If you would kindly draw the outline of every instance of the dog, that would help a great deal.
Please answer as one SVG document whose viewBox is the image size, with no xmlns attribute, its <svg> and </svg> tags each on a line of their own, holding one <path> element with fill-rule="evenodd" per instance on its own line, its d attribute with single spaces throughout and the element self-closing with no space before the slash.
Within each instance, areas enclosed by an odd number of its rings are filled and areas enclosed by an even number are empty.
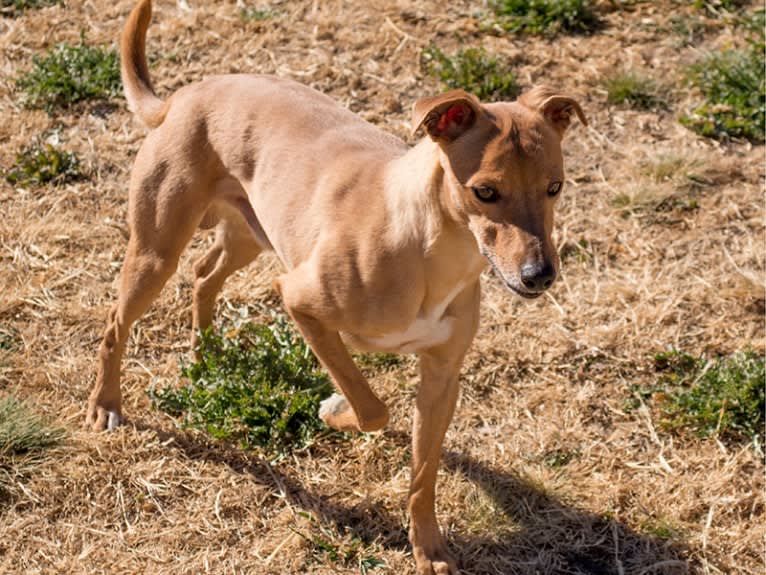
<svg viewBox="0 0 766 575">
<path fill-rule="evenodd" d="M 564 184 L 561 142 L 573 114 L 588 124 L 576 100 L 547 87 L 534 87 L 516 101 L 486 104 L 460 89 L 415 101 L 412 111 L 413 135 L 422 128 L 427 135 L 413 147 L 371 125 L 317 91 L 290 80 L 265 75 L 221 75 L 182 87 L 163 102 L 154 92 L 146 63 L 145 44 L 152 9 L 150 0 L 139 0 L 129 16 L 121 40 L 121 72 L 128 106 L 151 130 L 138 152 L 130 179 L 128 218 L 130 236 L 120 278 L 117 302 L 109 313 L 100 349 L 98 375 L 87 406 L 86 425 L 95 430 L 113 429 L 121 423 L 120 365 L 131 325 L 144 313 L 176 269 L 181 254 L 197 228 L 216 228 L 213 246 L 194 264 L 193 335 L 211 325 L 216 297 L 228 275 L 252 262 L 264 249 L 276 252 L 286 271 L 274 281 L 284 307 L 340 391 L 321 403 L 320 418 L 335 430 L 378 431 L 386 425 L 390 414 L 351 359 L 346 345 L 362 350 L 419 354 L 421 380 L 414 409 L 411 484 L 408 501 L 409 535 L 418 574 L 453 575 L 459 572 L 436 523 L 435 484 L 443 439 L 456 407 L 459 368 L 478 328 L 481 272 L 489 265 L 510 290 L 524 298 L 538 298 L 556 281 L 560 262 L 552 239 L 554 206 Z"/>
</svg>

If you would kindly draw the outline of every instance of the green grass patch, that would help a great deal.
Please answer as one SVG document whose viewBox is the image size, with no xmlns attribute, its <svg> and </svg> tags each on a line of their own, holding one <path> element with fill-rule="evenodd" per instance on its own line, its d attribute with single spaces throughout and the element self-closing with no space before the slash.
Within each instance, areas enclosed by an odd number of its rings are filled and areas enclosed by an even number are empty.
<svg viewBox="0 0 766 575">
<path fill-rule="evenodd" d="M 562 261 L 573 261 L 581 264 L 593 261 L 593 248 L 590 243 L 586 238 L 580 238 L 579 240 L 566 242 L 561 248 L 559 254 Z"/>
<path fill-rule="evenodd" d="M 51 114 L 55 109 L 68 108 L 80 102 L 90 100 L 107 100 L 121 93 L 121 85 L 118 54 L 115 50 L 85 45 L 83 37 L 78 45 L 60 44 L 43 56 L 35 56 L 30 70 L 16 79 L 16 85 L 23 93 L 24 104 L 31 108 L 42 108 Z"/>
<path fill-rule="evenodd" d="M 244 448 L 264 450 L 268 455 L 276 455 L 307 446 L 319 432 L 327 429 L 318 417 L 319 402 L 333 391 L 331 383 L 308 346 L 290 326 L 284 316 L 276 316 L 274 322 L 268 325 L 248 323 L 224 335 L 219 335 L 210 330 L 202 334 L 199 360 L 182 367 L 182 375 L 190 381 L 179 388 L 151 389 L 149 393 L 154 406 L 174 416 L 182 417 L 182 425 L 203 430 L 216 438 L 236 443 Z"/>
<path fill-rule="evenodd" d="M 751 438 L 763 433 L 765 401 L 764 396 L 764 384 L 766 380 L 763 357 L 753 352 L 744 352 L 725 358 L 709 361 L 676 351 L 655 355 L 655 366 L 661 374 L 659 382 L 671 387 L 669 400 L 663 409 L 666 416 L 662 425 L 671 428 L 691 428 L 703 436 L 715 435 L 732 436 Z"/>
<path fill-rule="evenodd" d="M 240 9 L 239 14 L 240 19 L 246 22 L 263 22 L 278 17 L 281 13 L 280 9 L 270 7 L 246 6 Z"/>
<path fill-rule="evenodd" d="M 65 430 L 53 426 L 32 411 L 23 403 L 14 397 L 8 395 L 0 398 L 0 494 L 8 495 L 15 492 L 18 481 L 26 476 L 34 465 L 40 461 L 45 450 L 59 443 L 66 435 Z"/>
<path fill-rule="evenodd" d="M 304 512 L 297 513 L 311 522 L 313 533 L 309 534 L 293 529 L 293 532 L 303 538 L 310 546 L 312 554 L 315 559 L 322 560 L 348 567 L 357 567 L 361 575 L 365 575 L 380 567 L 386 567 L 387 563 L 375 556 L 359 537 L 348 535 L 343 536 L 337 533 L 332 529 L 324 525 L 309 513 Z"/>
<path fill-rule="evenodd" d="M 496 17 L 494 26 L 506 31 L 534 34 L 554 35 L 560 33 L 590 33 L 601 27 L 601 23 L 588 0 L 491 0 L 489 5 Z"/>
<path fill-rule="evenodd" d="M 620 192 L 612 199 L 612 205 L 619 210 L 621 217 L 628 217 L 636 215 L 648 218 L 655 223 L 663 220 L 658 215 L 671 213 L 694 212 L 701 207 L 693 189 L 677 189 L 653 183 L 645 185 L 637 185 L 627 191 Z"/>
<path fill-rule="evenodd" d="M 18 333 L 12 328 L 0 328 L 0 353 L 5 352 L 9 352 L 14 349 L 15 349 L 18 342 Z"/>
<path fill-rule="evenodd" d="M 727 357 L 709 360 L 675 350 L 654 355 L 654 367 L 658 377 L 653 387 L 634 389 L 634 398 L 648 401 L 660 411 L 659 420 L 660 426 L 666 430 L 691 430 L 702 437 L 715 436 L 734 441 L 748 440 L 762 446 L 764 438 L 764 384 L 766 380 L 764 357 L 751 351 L 740 352 Z"/>
<path fill-rule="evenodd" d="M 53 145 L 37 141 L 26 147 L 17 153 L 14 165 L 8 169 L 3 171 L 3 176 L 8 183 L 15 186 L 41 186 L 49 183 L 62 184 L 79 179 L 82 175 L 80 168 L 80 163 L 76 155 Z"/>
<path fill-rule="evenodd" d="M 0 369 L 6 367 L 9 358 L 12 352 L 18 348 L 20 339 L 16 330 L 12 328 L 0 328 Z"/>
<path fill-rule="evenodd" d="M 700 199 L 706 194 L 705 190 L 713 186 L 720 176 L 716 174 L 716 167 L 705 163 L 693 155 L 670 152 L 657 154 L 640 162 L 639 167 L 642 178 L 627 186 L 613 197 L 612 205 L 619 210 L 622 217 L 638 216 L 652 220 L 658 223 L 662 221 L 677 221 L 676 217 L 685 213 L 695 212 L 701 208 Z"/>
<path fill-rule="evenodd" d="M 760 10 L 740 19 L 740 28 L 748 37 L 748 47 L 709 54 L 686 70 L 687 82 L 698 88 L 704 100 L 688 114 L 681 116 L 680 121 L 686 127 L 704 136 L 724 140 L 730 138 L 742 138 L 758 143 L 763 142 L 766 128 L 766 71 L 764 67 L 764 10 Z"/>
<path fill-rule="evenodd" d="M 0 3 L 0 13 L 4 16 L 17 17 L 24 13 L 27 10 L 32 9 L 36 9 L 57 4 L 61 4 L 63 0 L 2 0 Z"/>
<path fill-rule="evenodd" d="M 354 358 L 362 370 L 377 371 L 384 372 L 393 370 L 403 366 L 405 362 L 404 358 L 400 355 L 392 353 L 384 353 L 376 352 L 372 353 L 366 352 L 355 355 Z"/>
<path fill-rule="evenodd" d="M 640 523 L 640 528 L 642 532 L 653 537 L 655 537 L 667 540 L 677 540 L 683 537 L 683 533 L 682 529 L 666 519 L 653 517 L 649 517 Z"/>
<path fill-rule="evenodd" d="M 648 110 L 667 106 L 664 100 L 660 95 L 657 86 L 651 78 L 635 72 L 619 72 L 605 79 L 603 83 L 604 87 L 607 91 L 607 99 L 610 104 L 620 105 L 624 104 L 636 109 Z"/>
<path fill-rule="evenodd" d="M 455 55 L 450 57 L 432 44 L 421 52 L 421 65 L 426 73 L 437 78 L 449 89 L 463 89 L 475 95 L 482 100 L 487 101 L 511 99 L 517 96 L 520 89 L 509 66 L 502 63 L 482 49 L 473 48 L 461 49 Z"/>
<path fill-rule="evenodd" d="M 716 15 L 726 12 L 733 12 L 745 6 L 749 2 L 746 0 L 694 0 L 694 7 L 698 9 L 704 10 L 710 14 Z"/>
<path fill-rule="evenodd" d="M 695 161 L 684 154 L 680 154 L 672 153 L 661 153 L 654 155 L 649 159 L 641 164 L 641 173 L 651 178 L 654 182 L 659 183 L 676 180 L 680 178 L 689 178 L 693 176 L 694 170 L 697 166 Z"/>
<path fill-rule="evenodd" d="M 57 443 L 65 436 L 64 429 L 54 428 L 48 425 L 43 418 L 35 414 L 23 403 L 11 395 L 0 398 L 0 456 L 4 457 L 22 455 L 41 451 Z"/>
<path fill-rule="evenodd" d="M 542 460 L 545 465 L 554 469 L 563 467 L 580 458 L 582 454 L 579 449 L 556 448 L 548 451 L 544 454 Z"/>
<path fill-rule="evenodd" d="M 766 8 L 760 8 L 751 12 L 747 12 L 738 16 L 736 21 L 736 25 L 740 31 L 749 37 L 752 44 L 756 45 L 760 42 L 760 49 L 763 50 L 764 38 L 766 35 Z"/>
<path fill-rule="evenodd" d="M 701 17 L 691 17 L 685 14 L 671 16 L 669 20 L 668 30 L 676 39 L 675 43 L 678 48 L 694 45 L 702 40 L 702 38 L 709 28 L 705 18 Z"/>
</svg>

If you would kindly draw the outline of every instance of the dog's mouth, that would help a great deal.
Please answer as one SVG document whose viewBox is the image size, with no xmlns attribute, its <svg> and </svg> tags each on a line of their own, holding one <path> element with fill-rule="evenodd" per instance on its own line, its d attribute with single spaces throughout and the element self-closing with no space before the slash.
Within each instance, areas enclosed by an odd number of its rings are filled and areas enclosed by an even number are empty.
<svg viewBox="0 0 766 575">
<path fill-rule="evenodd" d="M 524 298 L 529 299 L 535 299 L 543 295 L 544 292 L 533 292 L 523 291 L 517 288 L 509 282 L 504 281 L 505 285 L 512 291 L 518 295 Z"/>
<path fill-rule="evenodd" d="M 523 289 L 515 285 L 506 279 L 506 277 L 498 267 L 491 255 L 486 249 L 482 248 L 481 253 L 489 262 L 494 271 L 503 281 L 507 288 L 516 294 L 526 299 L 535 299 L 543 295 L 544 291 L 538 292 L 534 292 Z"/>
</svg>

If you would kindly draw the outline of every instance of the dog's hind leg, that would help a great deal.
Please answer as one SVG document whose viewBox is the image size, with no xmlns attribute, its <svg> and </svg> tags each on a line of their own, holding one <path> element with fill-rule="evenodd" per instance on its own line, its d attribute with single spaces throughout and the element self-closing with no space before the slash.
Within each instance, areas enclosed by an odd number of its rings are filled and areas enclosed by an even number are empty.
<svg viewBox="0 0 766 575">
<path fill-rule="evenodd" d="M 200 330 L 204 330 L 212 324 L 216 297 L 228 276 L 252 262 L 263 249 L 244 220 L 235 214 L 231 214 L 220 221 L 216 229 L 216 235 L 213 245 L 194 265 L 195 278 L 193 294 L 193 305 L 192 348 L 196 350 L 199 342 Z"/>
<path fill-rule="evenodd" d="M 119 425 L 122 420 L 120 378 L 121 361 L 127 343 L 131 325 L 144 313 L 159 294 L 163 286 L 176 270 L 181 253 L 195 231 L 205 209 L 203 198 L 198 190 L 193 190 L 163 173 L 159 178 L 149 176 L 134 179 L 129 216 L 131 233 L 120 277 L 117 301 L 109 313 L 99 351 L 99 366 L 95 384 L 88 401 L 86 425 L 95 430 L 111 429 Z"/>
</svg>

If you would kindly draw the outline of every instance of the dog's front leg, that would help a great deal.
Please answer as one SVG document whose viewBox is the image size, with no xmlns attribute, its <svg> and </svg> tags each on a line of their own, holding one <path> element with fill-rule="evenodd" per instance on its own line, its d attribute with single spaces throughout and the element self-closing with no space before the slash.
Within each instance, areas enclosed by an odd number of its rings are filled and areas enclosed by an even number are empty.
<svg viewBox="0 0 766 575">
<path fill-rule="evenodd" d="M 416 400 L 413 422 L 411 483 L 408 505 L 410 520 L 409 536 L 419 575 L 458 575 L 457 566 L 438 527 L 435 512 L 435 487 L 444 436 L 454 413 L 459 391 L 458 378 L 463 359 L 478 326 L 479 289 L 478 282 L 472 289 L 468 289 L 459 296 L 452 311 L 458 315 L 454 319 L 452 340 L 440 347 L 420 354 L 421 381 Z"/>
<path fill-rule="evenodd" d="M 301 270 L 296 270 L 291 274 L 285 275 L 275 282 L 275 286 L 281 295 L 287 311 L 322 364 L 330 374 L 343 395 L 336 394 L 323 402 L 319 417 L 329 426 L 340 431 L 373 431 L 381 429 L 389 422 L 389 412 L 387 406 L 379 399 L 370 387 L 368 382 L 354 363 L 338 332 L 327 328 L 313 313 L 313 287 L 316 282 L 304 282 L 299 274 Z"/>
<path fill-rule="evenodd" d="M 413 423 L 411 484 L 408 505 L 410 520 L 409 538 L 413 549 L 413 553 L 419 575 L 456 575 L 458 571 L 455 563 L 440 532 L 435 515 L 435 484 L 440 461 L 443 438 L 453 415 L 458 395 L 458 378 L 459 366 L 430 355 L 420 354 L 421 382 L 416 401 Z"/>
</svg>

